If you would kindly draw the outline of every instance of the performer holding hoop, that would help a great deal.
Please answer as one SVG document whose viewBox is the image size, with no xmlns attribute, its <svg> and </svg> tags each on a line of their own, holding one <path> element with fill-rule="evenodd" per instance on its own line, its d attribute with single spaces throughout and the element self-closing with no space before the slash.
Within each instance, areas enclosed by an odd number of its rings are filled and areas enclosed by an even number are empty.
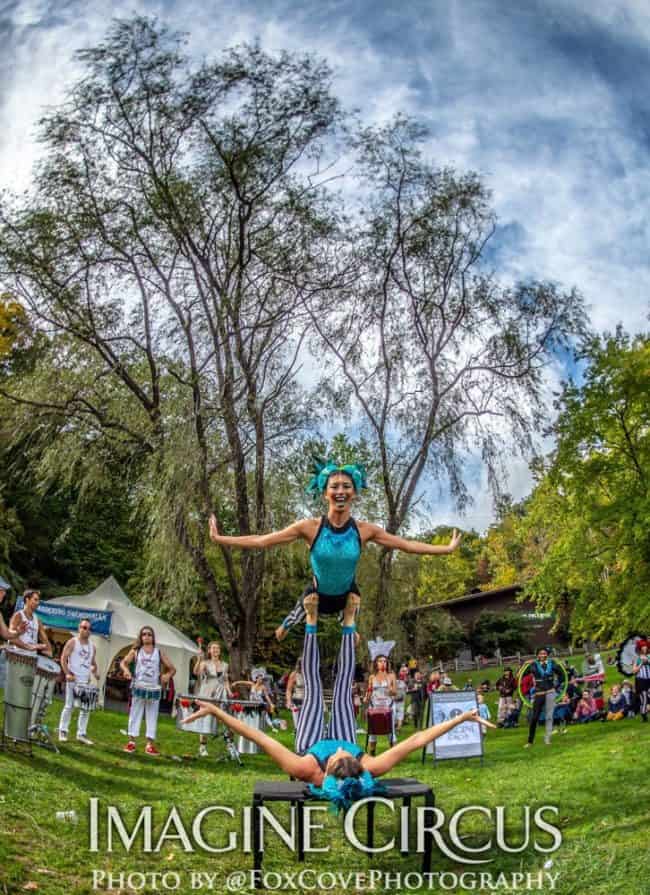
<svg viewBox="0 0 650 895">
<path fill-rule="evenodd" d="M 545 712 L 545 732 L 544 741 L 546 745 L 550 745 L 553 726 L 553 715 L 557 693 L 556 686 L 558 678 L 563 676 L 566 684 L 566 671 L 560 664 L 549 658 L 549 652 L 544 646 L 537 650 L 537 659 L 530 664 L 530 673 L 534 678 L 535 693 L 532 704 L 532 713 L 529 728 L 528 740 L 524 748 L 530 748 L 533 744 L 536 730 L 542 710 Z M 520 674 L 521 680 L 521 674 L 527 666 L 523 665 Z M 525 696 L 521 693 L 522 701 L 525 701 Z"/>
<path fill-rule="evenodd" d="M 151 627 L 145 626 L 140 629 L 137 642 L 121 661 L 120 666 L 125 678 L 132 681 L 132 698 L 128 724 L 128 742 L 124 748 L 124 752 L 133 753 L 136 749 L 135 739 L 139 736 L 143 715 L 146 723 L 146 735 L 147 743 L 144 753 L 156 756 L 160 754 L 155 744 L 160 699 L 163 687 L 175 673 L 175 668 L 167 657 L 155 646 L 155 633 Z M 135 662 L 135 675 L 131 674 L 130 664 Z"/>
<path fill-rule="evenodd" d="M 91 673 L 97 681 L 99 677 L 96 661 L 96 649 L 94 644 L 90 642 L 91 623 L 89 619 L 83 618 L 79 620 L 78 635 L 69 639 L 64 646 L 61 656 L 61 666 L 66 678 L 65 703 L 59 722 L 59 741 L 66 742 L 68 738 L 68 732 L 75 701 L 75 688 L 79 685 L 89 685 Z M 86 745 L 93 745 L 93 741 L 86 736 L 89 717 L 89 708 L 80 708 L 77 726 L 77 741 Z"/>
<path fill-rule="evenodd" d="M 305 699 L 299 718 L 295 753 L 267 734 L 251 728 L 214 705 L 199 702 L 200 708 L 185 720 L 190 722 L 211 712 L 234 731 L 259 745 L 284 773 L 309 784 L 312 795 L 331 801 L 338 809 L 345 808 L 354 801 L 380 791 L 381 787 L 376 778 L 389 772 L 396 764 L 461 723 L 468 721 L 495 726 L 481 720 L 476 711 L 466 712 L 451 720 L 417 733 L 377 757 L 366 755 L 355 743 L 355 722 L 352 699 L 352 687 L 355 664 L 355 613 L 359 603 L 356 595 L 350 599 L 344 613 L 341 647 L 338 661 L 328 739 L 321 739 L 324 719 L 322 685 L 319 672 L 320 662 L 317 640 L 318 596 L 314 593 L 305 598 L 306 622 L 303 662 L 303 672 L 305 679 Z"/>
<path fill-rule="evenodd" d="M 344 609 L 352 595 L 359 596 L 355 575 L 362 548 L 370 542 L 389 549 L 396 549 L 413 554 L 442 555 L 451 553 L 459 546 L 461 536 L 454 530 L 449 545 L 434 545 L 403 538 L 389 533 L 377 525 L 352 519 L 351 509 L 361 490 L 366 487 L 365 472 L 362 467 L 352 464 L 341 466 L 330 461 L 316 464 L 316 472 L 308 488 L 309 492 L 323 494 L 327 507 L 327 514 L 318 519 L 314 518 L 297 521 L 283 530 L 261 535 L 228 536 L 220 534 L 214 514 L 210 517 L 209 529 L 211 539 L 222 546 L 246 549 L 262 549 L 289 544 L 301 538 L 309 544 L 313 581 L 275 633 L 278 640 L 283 640 L 292 626 L 305 619 L 303 598 L 310 593 L 319 594 L 319 614 L 336 614 Z"/>
</svg>

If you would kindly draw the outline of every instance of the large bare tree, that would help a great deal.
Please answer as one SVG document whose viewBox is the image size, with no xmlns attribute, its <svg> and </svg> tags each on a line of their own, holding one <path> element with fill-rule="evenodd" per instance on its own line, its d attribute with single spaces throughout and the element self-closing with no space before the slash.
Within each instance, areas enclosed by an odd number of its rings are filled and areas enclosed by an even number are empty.
<svg viewBox="0 0 650 895">
<path fill-rule="evenodd" d="M 319 184 L 322 146 L 337 124 L 340 108 L 330 92 L 328 67 L 308 56 L 268 55 L 255 46 L 227 50 L 218 61 L 192 69 L 183 54 L 182 39 L 147 19 L 115 23 L 102 44 L 78 54 L 86 73 L 72 88 L 65 104 L 47 114 L 40 125 L 45 152 L 30 196 L 3 200 L 0 243 L 5 281 L 52 341 L 41 370 L 4 395 L 23 409 L 25 424 L 57 437 L 55 450 L 44 445 L 46 470 L 93 479 L 104 452 L 117 451 L 134 473 L 133 497 L 145 508 L 161 579 L 183 595 L 183 575 L 174 569 L 179 544 L 203 588 L 237 674 L 251 662 L 265 560 L 261 552 L 216 555 L 206 538 L 208 512 L 216 505 L 223 527 L 243 534 L 265 530 L 267 523 L 266 471 L 270 452 L 296 436 L 309 417 L 295 378 L 306 322 L 301 285 L 330 226 L 331 210 Z"/>
<path fill-rule="evenodd" d="M 544 413 L 544 371 L 555 350 L 565 348 L 586 329 L 582 299 L 574 290 L 564 293 L 551 283 L 530 282 L 504 287 L 488 269 L 485 250 L 496 228 L 490 198 L 479 176 L 435 168 L 421 153 L 426 130 L 410 120 L 400 117 L 384 128 L 364 130 L 359 138 L 360 206 L 356 227 L 350 230 L 346 261 L 339 260 L 340 273 L 347 278 L 336 302 L 325 304 L 327 292 L 316 292 L 307 299 L 322 350 L 334 363 L 323 387 L 328 389 L 333 403 L 361 416 L 364 432 L 377 451 L 385 500 L 385 529 L 396 534 L 406 523 L 426 484 L 443 477 L 461 506 L 469 499 L 462 466 L 472 452 L 479 452 L 493 484 L 498 484 L 500 468 L 509 449 L 527 450 Z M 374 618 L 375 633 L 385 617 L 390 591 L 392 553 L 383 549 L 379 555 L 379 582 Z"/>
</svg>

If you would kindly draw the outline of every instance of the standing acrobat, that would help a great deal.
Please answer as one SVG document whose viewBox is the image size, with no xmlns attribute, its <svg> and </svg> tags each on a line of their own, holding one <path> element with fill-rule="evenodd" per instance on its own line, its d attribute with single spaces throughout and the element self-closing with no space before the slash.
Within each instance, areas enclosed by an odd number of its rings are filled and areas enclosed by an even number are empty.
<svg viewBox="0 0 650 895">
<path fill-rule="evenodd" d="M 275 633 L 278 640 L 283 640 L 291 626 L 305 619 L 304 597 L 315 592 L 319 597 L 319 614 L 335 614 L 345 609 L 351 595 L 360 595 L 355 575 L 362 549 L 369 541 L 389 549 L 397 549 L 410 554 L 436 555 L 452 553 L 459 545 L 461 537 L 454 529 L 449 545 L 434 545 L 414 540 L 409 540 L 387 532 L 378 525 L 356 520 L 352 517 L 352 506 L 365 484 L 365 473 L 362 467 L 352 464 L 341 466 L 330 462 L 320 465 L 307 490 L 323 494 L 327 506 L 327 514 L 322 517 L 300 520 L 282 530 L 263 535 L 228 536 L 219 534 L 215 515 L 210 516 L 210 537 L 214 542 L 223 546 L 247 549 L 263 549 L 288 544 L 302 538 L 309 546 L 313 580 Z"/>
</svg>

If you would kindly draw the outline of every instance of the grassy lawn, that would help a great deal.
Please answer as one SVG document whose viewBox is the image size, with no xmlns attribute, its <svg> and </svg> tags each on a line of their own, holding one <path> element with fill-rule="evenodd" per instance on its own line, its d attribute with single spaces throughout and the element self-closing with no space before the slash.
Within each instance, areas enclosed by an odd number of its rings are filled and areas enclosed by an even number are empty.
<svg viewBox="0 0 650 895">
<path fill-rule="evenodd" d="M 92 892 L 92 869 L 114 872 L 177 872 L 181 877 L 180 892 L 190 892 L 190 871 L 218 874 L 212 891 L 224 892 L 227 873 L 252 867 L 252 857 L 239 850 L 217 856 L 203 852 L 185 853 L 178 842 L 168 841 L 157 854 L 143 854 L 139 841 L 129 853 L 119 844 L 108 854 L 102 837 L 98 854 L 89 852 L 89 797 L 98 797 L 101 806 L 116 805 L 131 826 L 143 805 L 153 805 L 154 843 L 173 803 L 190 829 L 193 816 L 206 805 L 227 805 L 236 811 L 236 821 L 216 814 L 204 824 L 205 839 L 223 844 L 227 830 L 240 830 L 240 810 L 249 804 L 253 785 L 257 779 L 283 779 L 265 755 L 243 756 L 243 768 L 214 758 L 221 747 L 210 744 L 211 759 L 196 759 L 197 737 L 177 732 L 170 718 L 160 718 L 159 743 L 164 755 L 158 759 L 122 753 L 126 715 L 99 711 L 90 718 L 89 734 L 97 743 L 92 749 L 72 741 L 62 746 L 60 755 L 35 747 L 33 758 L 0 752 L 0 893 L 35 891 L 55 895 Z M 561 829 L 564 843 L 551 856 L 537 853 L 531 844 L 520 854 L 505 854 L 494 848 L 482 856 L 494 859 L 476 869 L 494 874 L 543 871 L 558 875 L 554 890 L 547 881 L 543 890 L 567 895 L 648 895 L 650 891 L 648 852 L 650 805 L 645 793 L 650 771 L 650 726 L 637 718 L 616 723 L 572 726 L 566 736 L 556 735 L 548 748 L 540 735 L 533 749 L 524 751 L 525 728 L 489 732 L 483 766 L 476 760 L 421 764 L 419 754 L 399 767 L 399 776 L 414 776 L 433 784 L 437 804 L 448 816 L 465 805 L 506 806 L 508 841 L 513 846 L 522 840 L 524 806 L 557 805 Z M 325 828 L 315 833 L 315 845 L 332 847 L 328 853 L 308 856 L 304 867 L 337 873 L 376 869 L 399 874 L 421 869 L 419 856 L 402 857 L 397 849 L 368 857 L 344 841 L 340 820 L 325 814 Z M 271 833 L 263 865 L 266 871 L 291 872 L 301 869 L 292 853 Z M 493 832 L 493 823 L 474 813 L 460 827 L 466 844 L 479 845 Z M 376 845 L 394 834 L 395 822 L 386 809 L 377 809 Z M 458 864 L 434 849 L 433 870 L 459 874 L 475 868 Z M 80 817 L 77 825 L 55 820 L 56 811 L 75 810 Z M 49 727 L 55 728 L 62 703 L 56 702 L 48 712 Z M 435 886 L 411 891 L 463 891 Z M 497 674 L 471 673 L 474 683 Z M 328 887 L 336 895 L 356 888 Z M 135 891 L 115 884 L 113 891 Z M 468 675 L 457 675 L 460 685 Z M 609 680 L 619 677 L 610 669 Z M 288 732 L 281 737 L 290 745 Z M 537 835 L 547 844 L 550 837 Z"/>
</svg>

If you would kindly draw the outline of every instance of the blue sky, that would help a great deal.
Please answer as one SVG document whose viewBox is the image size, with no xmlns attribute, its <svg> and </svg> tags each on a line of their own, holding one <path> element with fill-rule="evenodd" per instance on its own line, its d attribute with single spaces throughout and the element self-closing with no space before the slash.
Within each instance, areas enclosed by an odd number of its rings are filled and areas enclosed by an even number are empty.
<svg viewBox="0 0 650 895">
<path fill-rule="evenodd" d="M 611 329 L 620 321 L 630 332 L 648 328 L 650 219 L 650 6 L 643 0 L 525 0 L 405 0 L 401 3 L 360 0 L 344 2 L 277 0 L 138 2 L 122 3 L 28 0 L 0 6 L 0 185 L 22 188 L 28 184 L 30 168 L 38 153 L 33 127 L 43 106 L 63 99 L 65 85 L 76 73 L 71 57 L 74 50 L 102 39 L 110 15 L 152 14 L 176 28 L 189 29 L 189 50 L 201 58 L 237 42 L 259 38 L 265 49 L 315 51 L 328 59 L 335 72 L 334 89 L 348 107 L 358 107 L 368 122 L 382 122 L 400 110 L 423 118 L 432 129 L 428 150 L 435 162 L 480 172 L 491 189 L 499 224 L 490 259 L 503 278 L 538 277 L 581 288 L 597 330 Z M 442 501 L 433 521 L 455 521 L 483 528 L 491 519 L 491 503 L 479 467 L 475 505 L 463 521 Z M 510 491 L 521 497 L 531 485 L 525 462 L 512 462 Z M 560 365 L 549 373 L 550 390 L 566 372 Z"/>
</svg>

